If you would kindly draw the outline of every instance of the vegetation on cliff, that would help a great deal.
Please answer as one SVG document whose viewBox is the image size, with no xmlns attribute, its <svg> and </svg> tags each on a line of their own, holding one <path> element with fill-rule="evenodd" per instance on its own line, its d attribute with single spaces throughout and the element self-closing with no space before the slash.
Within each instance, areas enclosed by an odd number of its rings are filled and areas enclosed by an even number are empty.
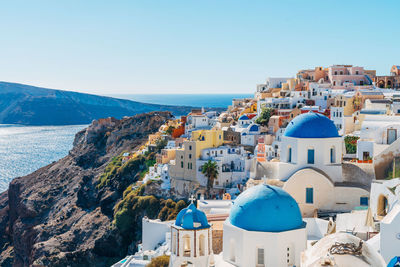
<svg viewBox="0 0 400 267">
<path fill-rule="evenodd" d="M 175 219 L 180 210 L 181 210 L 187 206 L 187 204 L 184 200 L 180 200 L 177 202 L 171 199 L 165 199 L 151 195 L 145 195 L 146 186 L 148 186 L 153 182 L 149 182 L 134 189 L 130 186 L 124 191 L 122 200 L 115 205 L 114 212 L 114 219 L 113 223 L 126 238 L 126 242 L 130 243 L 138 238 L 135 235 L 135 229 L 141 229 L 141 219 L 145 216 L 151 219 L 170 220 Z"/>
<path fill-rule="evenodd" d="M 14 179 L 11 183 L 8 191 L 0 194 L 0 266 L 109 266 L 130 253 L 134 253 L 136 246 L 141 239 L 141 222 L 143 216 L 166 219 L 175 217 L 180 208 L 186 206 L 185 201 L 177 202 L 171 200 L 168 192 L 161 190 L 156 183 L 144 185 L 140 189 L 129 187 L 139 179 L 141 172 L 154 162 L 154 157 L 151 153 L 134 158 L 123 163 L 121 155 L 126 151 L 137 151 L 148 139 L 148 134 L 154 134 L 172 115 L 167 112 L 156 112 L 147 114 L 142 114 L 120 120 L 101 120 L 93 122 L 89 127 L 76 135 L 73 148 L 67 156 L 27 176 Z"/>
</svg>

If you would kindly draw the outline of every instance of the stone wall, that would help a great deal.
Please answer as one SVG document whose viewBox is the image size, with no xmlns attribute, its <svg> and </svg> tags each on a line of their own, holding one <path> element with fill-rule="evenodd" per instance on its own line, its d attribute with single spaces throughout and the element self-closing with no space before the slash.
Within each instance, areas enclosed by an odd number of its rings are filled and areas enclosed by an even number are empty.
<svg viewBox="0 0 400 267">
<path fill-rule="evenodd" d="M 387 148 L 381 153 L 374 157 L 373 162 L 375 171 L 376 179 L 385 179 L 386 171 L 390 168 L 393 163 L 393 159 L 396 157 L 400 157 L 400 138 L 399 138 L 394 142 Z"/>
<path fill-rule="evenodd" d="M 212 243 L 213 253 L 216 255 L 220 254 L 222 252 L 223 240 L 223 230 L 221 229 L 217 230 L 212 230 Z"/>
</svg>

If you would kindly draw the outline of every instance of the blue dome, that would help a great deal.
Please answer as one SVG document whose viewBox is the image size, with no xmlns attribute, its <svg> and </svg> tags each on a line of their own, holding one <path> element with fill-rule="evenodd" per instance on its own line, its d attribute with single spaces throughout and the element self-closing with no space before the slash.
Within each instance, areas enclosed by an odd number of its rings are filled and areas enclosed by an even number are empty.
<svg viewBox="0 0 400 267">
<path fill-rule="evenodd" d="M 338 132 L 334 124 L 330 119 L 323 115 L 317 113 L 309 112 L 300 115 L 294 118 L 288 125 L 283 135 L 289 137 L 302 138 L 326 138 L 339 137 Z"/>
<path fill-rule="evenodd" d="M 176 226 L 179 226 L 185 229 L 191 230 L 196 229 L 201 229 L 210 227 L 207 220 L 205 213 L 197 209 L 195 205 L 192 203 L 186 208 L 181 210 L 178 214 L 175 223 Z"/>
<path fill-rule="evenodd" d="M 262 184 L 250 188 L 240 194 L 234 202 L 232 206 L 229 218 L 232 225 L 249 231 L 272 232 L 279 232 L 297 229 L 304 227 L 299 207 L 295 200 L 285 191 L 279 187 Z"/>
<path fill-rule="evenodd" d="M 249 120 L 249 117 L 247 115 L 244 115 L 240 116 L 239 120 Z"/>
<path fill-rule="evenodd" d="M 249 131 L 255 132 L 259 131 L 259 129 L 258 125 L 254 124 L 250 127 Z"/>
</svg>

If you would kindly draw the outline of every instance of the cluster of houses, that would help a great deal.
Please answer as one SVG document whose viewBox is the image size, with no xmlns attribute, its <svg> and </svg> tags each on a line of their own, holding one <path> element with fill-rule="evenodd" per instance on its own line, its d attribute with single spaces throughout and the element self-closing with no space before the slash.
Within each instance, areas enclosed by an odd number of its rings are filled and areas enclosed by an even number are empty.
<svg viewBox="0 0 400 267">
<path fill-rule="evenodd" d="M 191 198 L 192 203 L 178 214 L 176 221 L 163 222 L 144 218 L 142 244 L 138 252 L 113 266 L 145 266 L 152 258 L 162 255 L 170 255 L 170 266 L 383 266 L 400 264 L 400 90 L 400 66 L 392 66 L 389 76 L 377 76 L 375 71 L 349 65 L 336 65 L 299 71 L 294 78 L 268 78 L 265 84 L 259 84 L 253 98 L 232 100 L 232 105 L 221 113 L 199 109 L 163 125 L 157 133 L 150 136 L 144 150 L 149 149 L 161 138 L 167 144 L 157 156 L 157 161 L 143 180 L 162 180 L 161 186 L 177 198 Z"/>
</svg>

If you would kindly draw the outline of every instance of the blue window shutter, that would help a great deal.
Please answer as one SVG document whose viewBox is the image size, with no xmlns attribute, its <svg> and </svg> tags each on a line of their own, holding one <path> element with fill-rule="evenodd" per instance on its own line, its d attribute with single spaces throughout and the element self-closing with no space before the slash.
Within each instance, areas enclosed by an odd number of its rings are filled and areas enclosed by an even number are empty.
<svg viewBox="0 0 400 267">
<path fill-rule="evenodd" d="M 363 206 L 368 206 L 368 197 L 360 197 L 360 205 Z"/>
<path fill-rule="evenodd" d="M 310 164 L 314 164 L 314 149 L 308 149 L 308 159 L 307 163 Z"/>
<path fill-rule="evenodd" d="M 313 204 L 313 188 L 306 188 L 306 203 L 309 204 Z"/>
</svg>

